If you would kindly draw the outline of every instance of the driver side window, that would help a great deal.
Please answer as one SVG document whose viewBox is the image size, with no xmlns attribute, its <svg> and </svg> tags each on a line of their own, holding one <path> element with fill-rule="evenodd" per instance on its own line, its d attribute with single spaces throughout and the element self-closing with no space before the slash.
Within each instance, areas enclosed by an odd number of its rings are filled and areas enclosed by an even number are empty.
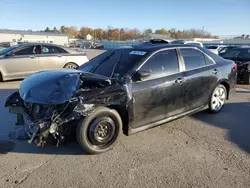
<svg viewBox="0 0 250 188">
<path fill-rule="evenodd" d="M 36 46 L 27 46 L 29 47 L 25 47 L 21 49 L 14 52 L 13 54 L 16 56 L 28 55 L 32 55 L 36 54 L 35 47 Z"/>
<path fill-rule="evenodd" d="M 171 50 L 167 50 L 159 52 L 152 56 L 140 69 L 140 71 L 150 73 L 150 77 L 149 78 L 159 77 L 162 75 L 166 75 L 173 74 L 179 72 L 179 62 L 177 56 L 176 50 L 172 49 Z"/>
</svg>

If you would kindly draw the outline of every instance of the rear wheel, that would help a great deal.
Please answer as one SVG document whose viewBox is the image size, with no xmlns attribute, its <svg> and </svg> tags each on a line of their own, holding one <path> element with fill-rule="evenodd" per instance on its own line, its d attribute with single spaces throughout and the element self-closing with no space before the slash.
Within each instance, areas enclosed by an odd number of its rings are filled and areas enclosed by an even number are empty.
<svg viewBox="0 0 250 188">
<path fill-rule="evenodd" d="M 227 91 L 225 87 L 221 84 L 217 86 L 214 90 L 210 99 L 209 108 L 210 112 L 215 113 L 219 113 L 217 112 L 221 111 L 224 106 L 226 99 L 227 95 Z"/>
<path fill-rule="evenodd" d="M 120 116 L 117 111 L 104 107 L 101 107 L 96 109 L 93 113 L 88 116 L 78 124 L 77 131 L 77 139 L 83 150 L 90 154 L 97 154 L 105 152 L 113 148 L 115 145 L 122 130 L 122 121 Z"/>
<path fill-rule="evenodd" d="M 68 63 L 63 67 L 66 68 L 70 69 L 74 69 L 78 68 L 78 65 L 74 63 Z"/>
</svg>

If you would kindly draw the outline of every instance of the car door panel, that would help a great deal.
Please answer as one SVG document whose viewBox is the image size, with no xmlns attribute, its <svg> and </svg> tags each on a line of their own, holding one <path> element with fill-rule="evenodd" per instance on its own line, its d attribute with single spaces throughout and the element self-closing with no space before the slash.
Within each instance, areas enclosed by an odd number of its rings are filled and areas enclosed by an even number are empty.
<svg viewBox="0 0 250 188">
<path fill-rule="evenodd" d="M 61 53 L 60 54 L 58 50 L 54 50 L 58 47 L 44 45 L 44 46 L 41 47 L 41 53 L 39 57 L 39 69 L 40 71 L 49 70 L 53 70 L 63 68 L 66 62 L 66 58 L 65 54 Z"/>
<path fill-rule="evenodd" d="M 134 128 L 137 128 L 166 118 L 177 114 L 182 112 L 183 104 L 182 96 L 183 94 L 182 88 L 182 84 L 177 82 L 178 79 L 183 77 L 183 74 L 179 72 L 179 63 L 176 52 L 173 48 L 169 50 L 165 50 L 154 55 L 147 61 L 143 65 L 138 72 L 151 72 L 151 76 L 145 80 L 140 81 L 136 81 L 132 83 L 132 96 L 134 101 L 133 108 L 133 114 L 134 118 L 131 126 Z"/>
<path fill-rule="evenodd" d="M 186 70 L 183 74 L 184 78 L 183 84 L 184 94 L 185 94 L 183 99 L 187 109 L 185 110 L 192 110 L 196 108 L 198 108 L 204 105 L 208 104 L 211 93 L 217 82 L 219 73 L 217 67 L 219 66 L 210 60 L 206 58 L 209 58 L 204 54 L 198 50 L 194 49 L 188 49 L 184 48 L 186 49 L 180 49 L 181 54 L 184 62 Z M 185 52 L 188 57 L 183 57 L 185 54 Z"/>
<path fill-rule="evenodd" d="M 184 79 L 183 85 L 185 93 L 184 98 L 184 103 L 188 105 L 189 110 L 192 109 L 197 108 L 208 103 L 208 102 L 211 92 L 215 86 L 217 82 L 217 76 L 212 73 L 213 72 L 213 68 L 216 68 L 216 66 L 207 66 L 209 67 L 205 67 L 190 71 L 185 72 L 184 75 L 185 81 Z"/>
<path fill-rule="evenodd" d="M 132 127 L 135 128 L 161 120 L 171 116 L 179 114 L 183 112 L 183 102 L 182 97 L 183 93 L 182 84 L 175 83 L 177 79 L 183 77 L 182 73 L 178 73 L 170 76 L 158 78 L 155 79 L 132 84 L 132 88 L 134 104 L 134 119 Z"/>
<path fill-rule="evenodd" d="M 5 67 L 6 77 L 11 78 L 23 78 L 38 71 L 38 61 L 37 54 L 34 52 L 32 55 L 31 53 L 29 54 L 25 52 L 25 49 L 28 48 L 33 48 L 34 46 L 32 47 L 28 46 L 30 47 L 25 46 L 27 47 L 22 47 L 18 49 L 15 50 L 12 55 L 9 56 L 4 59 Z M 23 52 L 21 53 L 19 55 L 19 52 Z"/>
</svg>

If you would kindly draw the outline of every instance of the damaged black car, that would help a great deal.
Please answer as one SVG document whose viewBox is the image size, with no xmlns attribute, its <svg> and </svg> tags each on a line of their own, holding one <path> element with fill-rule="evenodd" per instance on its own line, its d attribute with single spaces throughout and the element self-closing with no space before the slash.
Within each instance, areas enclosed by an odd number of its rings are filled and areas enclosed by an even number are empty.
<svg viewBox="0 0 250 188">
<path fill-rule="evenodd" d="M 233 60 L 237 65 L 238 83 L 250 84 L 250 47 L 237 47 L 239 48 L 234 48 L 229 51 L 228 51 L 222 55 L 223 58 Z"/>
<path fill-rule="evenodd" d="M 207 109 L 215 114 L 223 108 L 225 101 L 235 89 L 236 72 L 234 62 L 220 57 L 202 48 L 187 45 L 155 44 L 147 44 L 125 49 L 118 49 L 106 51 L 75 70 L 61 70 L 40 72 L 28 77 L 22 82 L 19 90 L 8 97 L 5 104 L 9 109 L 11 113 L 17 114 L 19 124 L 23 124 L 29 138 L 29 142 L 35 143 L 39 146 L 43 146 L 51 139 L 55 141 L 57 145 L 63 144 L 69 135 L 75 134 L 80 145 L 84 151 L 93 154 L 105 152 L 113 148 L 121 132 L 128 135 L 153 127 L 186 115 Z"/>
</svg>

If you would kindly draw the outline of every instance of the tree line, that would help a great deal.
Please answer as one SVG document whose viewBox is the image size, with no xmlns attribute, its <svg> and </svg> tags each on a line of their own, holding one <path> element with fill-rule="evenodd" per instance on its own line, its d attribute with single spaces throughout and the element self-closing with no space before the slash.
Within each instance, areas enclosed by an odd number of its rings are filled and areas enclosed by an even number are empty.
<svg viewBox="0 0 250 188">
<path fill-rule="evenodd" d="M 62 33 L 67 35 L 71 38 L 76 38 L 85 39 L 85 38 L 89 33 L 94 39 L 101 40 L 122 40 L 120 41 L 131 40 L 141 38 L 149 34 L 160 34 L 167 35 L 172 38 L 174 39 L 189 38 L 218 38 L 217 36 L 213 36 L 210 32 L 205 31 L 201 29 L 194 29 L 178 30 L 174 28 L 172 28 L 168 30 L 164 28 L 158 29 L 154 31 L 151 29 L 146 29 L 142 31 L 136 28 L 132 29 L 126 28 L 114 28 L 110 26 L 108 26 L 106 30 L 101 28 L 93 29 L 88 27 L 82 26 L 79 30 L 75 27 L 74 26 L 68 27 L 63 25 L 58 30 L 55 26 L 52 30 L 48 27 L 44 30 L 41 31 L 46 32 Z"/>
</svg>

